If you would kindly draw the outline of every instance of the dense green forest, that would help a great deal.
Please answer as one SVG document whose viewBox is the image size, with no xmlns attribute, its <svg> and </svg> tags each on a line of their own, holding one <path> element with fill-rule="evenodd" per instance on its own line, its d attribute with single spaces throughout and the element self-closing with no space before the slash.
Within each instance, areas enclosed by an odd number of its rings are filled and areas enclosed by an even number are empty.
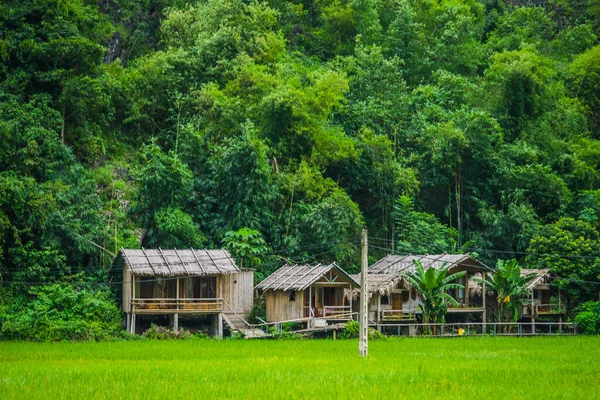
<svg viewBox="0 0 600 400">
<path fill-rule="evenodd" d="M 597 298 L 600 275 L 600 35 L 600 0 L 274 0 L 268 1 L 234 0 L 2 0 L 0 8 L 0 319 L 4 338 L 39 320 L 53 302 L 92 303 L 58 311 L 64 315 L 93 313 L 119 319 L 115 307 L 104 303 L 120 280 L 119 271 L 111 271 L 112 260 L 120 247 L 228 248 L 243 267 L 255 267 L 258 281 L 286 262 L 335 261 L 350 271 L 357 271 L 360 229 L 369 228 L 372 260 L 393 251 L 400 254 L 472 251 L 491 266 L 498 259 L 517 257 L 525 268 L 550 267 L 562 278 L 555 283 L 568 291 L 570 304 Z"/>
</svg>

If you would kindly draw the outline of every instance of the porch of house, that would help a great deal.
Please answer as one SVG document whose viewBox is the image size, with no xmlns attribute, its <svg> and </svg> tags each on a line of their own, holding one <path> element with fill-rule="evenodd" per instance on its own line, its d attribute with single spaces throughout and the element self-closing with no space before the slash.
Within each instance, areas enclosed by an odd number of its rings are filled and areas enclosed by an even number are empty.
<svg viewBox="0 0 600 400">
<path fill-rule="evenodd" d="M 179 330 L 179 319 L 180 315 L 193 316 L 214 316 L 210 320 L 211 329 L 209 329 L 214 336 L 223 337 L 223 325 L 224 299 L 219 295 L 223 292 L 220 287 L 221 281 L 219 276 L 214 275 L 210 276 L 178 277 L 161 278 L 132 276 L 133 296 L 130 300 L 130 310 L 127 321 L 127 327 L 130 332 L 135 333 L 137 316 L 153 316 L 168 315 L 174 330 Z"/>
<path fill-rule="evenodd" d="M 345 292 L 351 290 L 352 286 L 347 283 L 329 283 L 317 283 L 304 290 L 303 297 L 303 318 L 319 318 L 327 320 L 347 320 L 352 319 L 352 299 L 346 299 Z"/>
<path fill-rule="evenodd" d="M 421 313 L 419 306 L 422 303 L 414 293 L 414 289 L 410 288 L 391 289 L 389 296 L 379 296 L 376 313 L 376 317 L 375 321 L 378 323 L 398 323 L 402 322 L 411 323 L 415 322 Z M 481 320 L 485 318 L 486 311 L 485 306 L 485 295 L 481 298 L 474 298 L 469 295 L 469 289 L 468 285 L 469 273 L 463 277 L 459 278 L 456 283 L 462 284 L 465 288 L 457 289 L 452 289 L 449 294 L 459 303 L 458 306 L 449 306 L 447 312 L 450 316 L 455 315 L 457 319 L 461 315 L 465 316 L 481 314 Z M 486 292 L 485 286 L 482 292 Z"/>
</svg>

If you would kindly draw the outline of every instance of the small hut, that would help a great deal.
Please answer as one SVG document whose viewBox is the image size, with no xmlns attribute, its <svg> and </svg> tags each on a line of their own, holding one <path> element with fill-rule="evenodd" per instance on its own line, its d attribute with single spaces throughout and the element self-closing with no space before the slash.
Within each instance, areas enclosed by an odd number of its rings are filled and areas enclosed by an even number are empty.
<svg viewBox="0 0 600 400">
<path fill-rule="evenodd" d="M 468 282 L 469 278 L 476 274 L 485 274 L 493 271 L 488 267 L 468 254 L 444 254 L 434 255 L 388 255 L 371 266 L 368 270 L 369 304 L 369 316 L 370 320 L 377 323 L 386 322 L 412 321 L 419 312 L 418 307 L 421 302 L 417 293 L 399 274 L 416 271 L 415 260 L 421 263 L 423 269 L 449 267 L 449 274 L 467 271 L 466 275 L 458 279 L 456 283 L 463 285 L 464 289 L 452 289 L 450 293 L 455 300 L 459 303 L 459 307 L 449 307 L 448 314 L 461 314 L 472 318 L 479 314 L 482 321 L 486 318 L 485 305 L 482 301 L 470 299 Z"/>
<path fill-rule="evenodd" d="M 285 265 L 257 285 L 257 289 L 262 290 L 265 296 L 267 322 L 278 322 L 317 318 L 342 320 L 351 318 L 352 312 L 352 300 L 347 298 L 346 293 L 359 286 L 355 280 L 336 264 L 332 263 L 328 265 Z"/>
<path fill-rule="evenodd" d="M 526 269 L 522 268 L 520 272 L 521 276 L 533 275 L 526 288 L 530 296 L 525 299 L 521 314 L 521 318 L 530 318 L 533 324 L 536 319 L 545 320 L 551 320 L 558 319 L 560 322 L 566 313 L 566 308 L 562 298 L 561 290 L 551 285 L 552 280 L 557 277 L 548 269 Z M 487 303 L 489 308 L 494 309 L 498 307 L 495 293 L 487 291 Z M 481 297 L 481 287 L 476 283 L 472 281 L 470 283 L 472 293 L 476 296 Z"/>
<path fill-rule="evenodd" d="M 130 332 L 135 332 L 136 315 L 167 315 L 172 319 L 174 330 L 179 329 L 179 315 L 194 316 L 210 316 L 213 335 L 223 337 L 223 318 L 230 322 L 236 316 L 245 314 L 251 309 L 253 302 L 253 270 L 240 270 L 231 256 L 226 250 L 200 250 L 192 249 L 180 250 L 174 249 L 166 250 L 160 249 L 121 249 L 115 261 L 115 266 L 122 267 L 123 273 L 122 307 L 127 316 L 127 327 Z"/>
</svg>

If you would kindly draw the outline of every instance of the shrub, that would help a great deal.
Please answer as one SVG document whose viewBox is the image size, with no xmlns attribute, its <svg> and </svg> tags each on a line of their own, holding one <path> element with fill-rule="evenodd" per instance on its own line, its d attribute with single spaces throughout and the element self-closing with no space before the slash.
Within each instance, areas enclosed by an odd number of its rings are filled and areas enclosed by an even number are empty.
<svg viewBox="0 0 600 400">
<path fill-rule="evenodd" d="M 578 306 L 575 310 L 576 315 L 574 321 L 578 328 L 581 333 L 589 335 L 600 334 L 600 302 L 585 302 Z"/>
<path fill-rule="evenodd" d="M 121 329 L 121 312 L 117 307 L 111 292 L 106 289 L 83 288 L 65 284 L 55 284 L 53 285 L 30 287 L 25 294 L 14 298 L 9 305 L 4 307 L 4 311 L 0 316 L 0 338 L 5 339 L 39 341 L 81 340 L 108 340 L 118 336 Z"/>
<path fill-rule="evenodd" d="M 342 339 L 349 339 L 358 338 L 360 333 L 360 323 L 357 321 L 351 320 L 346 324 L 346 328 L 340 333 L 339 337 Z"/>
<path fill-rule="evenodd" d="M 207 337 L 203 332 L 199 331 L 193 335 L 189 330 L 183 330 L 175 331 L 169 328 L 151 324 L 151 327 L 142 334 L 142 336 L 152 340 L 175 340 L 202 339 Z"/>
</svg>

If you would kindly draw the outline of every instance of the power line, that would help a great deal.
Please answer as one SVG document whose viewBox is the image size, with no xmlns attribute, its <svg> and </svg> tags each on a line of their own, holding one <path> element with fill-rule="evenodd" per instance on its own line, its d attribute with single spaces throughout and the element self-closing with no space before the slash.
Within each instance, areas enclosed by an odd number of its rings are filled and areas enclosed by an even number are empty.
<svg viewBox="0 0 600 400">
<path fill-rule="evenodd" d="M 596 285 L 600 285 L 600 282 L 594 281 L 589 281 L 571 278 L 567 278 L 556 276 L 548 276 L 549 279 L 565 281 L 579 283 L 583 283 Z M 392 249 L 369 245 L 370 248 L 374 248 L 391 252 L 401 256 L 409 256 L 412 254 L 402 254 L 402 252 L 392 250 Z M 437 257 L 433 255 L 420 255 L 420 257 L 431 260 L 437 259 Z M 595 259 L 600 257 L 589 257 Z M 569 256 L 562 256 L 565 257 L 571 257 Z M 561 255 L 556 255 L 559 256 Z"/>
</svg>

